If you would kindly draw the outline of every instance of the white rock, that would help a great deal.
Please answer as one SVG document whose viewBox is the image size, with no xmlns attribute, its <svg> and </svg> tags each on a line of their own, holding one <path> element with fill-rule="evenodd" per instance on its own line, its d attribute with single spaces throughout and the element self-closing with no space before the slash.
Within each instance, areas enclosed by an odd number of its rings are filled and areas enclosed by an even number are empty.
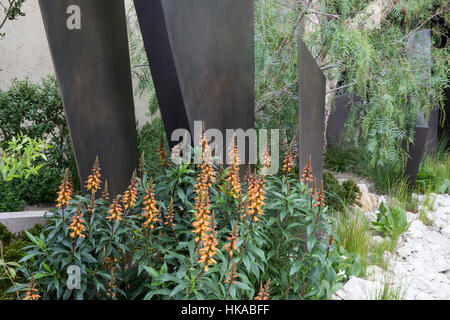
<svg viewBox="0 0 450 320">
<path fill-rule="evenodd" d="M 406 213 L 407 221 L 410 222 L 416 219 L 417 215 L 411 212 L 408 212 Z"/>
<path fill-rule="evenodd" d="M 358 184 L 358 188 L 359 187 L 361 192 L 365 193 L 369 193 L 368 187 L 364 184 Z"/>
<path fill-rule="evenodd" d="M 364 211 L 364 216 L 371 222 L 377 221 L 377 217 L 376 213 L 369 211 L 365 212 Z"/>
<path fill-rule="evenodd" d="M 403 246 L 396 251 L 399 256 L 403 258 L 406 258 L 412 254 L 412 251 L 410 247 L 408 246 Z"/>
<path fill-rule="evenodd" d="M 421 235 L 427 230 L 425 225 L 419 220 L 414 220 L 411 225 L 407 232 L 416 236 L 420 236 Z"/>
<path fill-rule="evenodd" d="M 450 238 L 450 225 L 447 225 L 446 227 L 441 230 L 441 233 L 449 238 Z"/>
<path fill-rule="evenodd" d="M 378 208 L 381 204 L 382 203 L 387 204 L 387 202 L 386 197 L 382 195 L 382 197 L 381 195 L 378 199 Z"/>
<path fill-rule="evenodd" d="M 434 300 L 432 295 L 428 294 L 430 293 L 422 292 L 418 292 L 418 293 L 415 298 L 415 300 Z"/>
<path fill-rule="evenodd" d="M 383 288 L 383 284 L 389 281 L 391 290 L 396 290 L 400 285 L 400 293 L 405 293 L 404 298 L 410 300 L 450 300 L 450 195 L 432 195 L 435 199 L 435 206 L 428 213 L 428 218 L 435 223 L 431 226 L 427 226 L 422 223 L 416 214 L 407 211 L 407 218 L 411 223 L 410 228 L 400 238 L 394 255 L 385 250 L 384 257 L 389 263 L 386 271 L 376 266 L 368 266 L 367 271 L 367 279 L 352 277 L 335 298 L 348 299 L 374 299 Z M 376 219 L 376 215 L 372 209 L 375 198 L 368 192 L 365 196 L 366 216 L 370 219 Z M 372 236 L 372 243 L 379 243 L 384 240 L 381 236 Z M 421 206 L 428 197 L 421 195 L 413 195 L 418 198 Z M 377 202 L 385 201 L 384 196 L 380 196 Z"/>
<path fill-rule="evenodd" d="M 405 276 L 409 274 L 408 270 L 405 266 L 405 264 L 399 263 L 397 263 L 393 268 L 393 272 L 398 276 Z"/>
<path fill-rule="evenodd" d="M 373 243 L 378 244 L 379 244 L 384 242 L 384 238 L 380 236 L 376 235 L 377 236 L 373 236 L 372 239 Z"/>
<path fill-rule="evenodd" d="M 341 289 L 342 290 L 340 290 L 334 294 L 332 296 L 332 300 L 346 300 L 346 295 L 345 291 Z"/>
</svg>

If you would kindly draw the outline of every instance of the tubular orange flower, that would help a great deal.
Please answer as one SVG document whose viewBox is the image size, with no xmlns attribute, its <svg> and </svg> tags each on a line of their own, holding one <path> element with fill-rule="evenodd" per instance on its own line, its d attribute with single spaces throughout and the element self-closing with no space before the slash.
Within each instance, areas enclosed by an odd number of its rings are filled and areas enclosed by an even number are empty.
<svg viewBox="0 0 450 320">
<path fill-rule="evenodd" d="M 235 250 L 237 250 L 238 234 L 238 225 L 236 221 L 235 223 L 229 237 L 226 239 L 229 241 L 224 247 L 228 253 L 230 257 L 230 259 L 233 255 Z"/>
<path fill-rule="evenodd" d="M 269 300 L 270 294 L 269 296 L 270 284 L 270 278 L 264 287 L 263 287 L 261 283 L 259 294 L 258 292 L 257 298 L 256 296 L 254 299 L 255 300 Z"/>
<path fill-rule="evenodd" d="M 248 164 L 246 171 L 244 175 L 244 181 L 247 182 L 248 187 L 250 184 L 250 180 L 252 176 L 252 173 L 250 164 Z"/>
<path fill-rule="evenodd" d="M 163 135 L 161 135 L 160 141 L 157 152 L 158 152 L 158 154 L 161 164 L 162 167 L 167 168 L 169 164 L 168 160 L 167 159 L 167 152 L 165 146 Z"/>
<path fill-rule="evenodd" d="M 112 300 L 114 300 L 116 296 L 116 287 L 117 289 L 115 278 L 115 274 L 116 268 L 114 267 L 112 268 L 111 269 L 110 276 L 110 280 L 108 284 L 108 289 L 106 295 Z"/>
<path fill-rule="evenodd" d="M 176 225 L 174 222 L 174 211 L 173 202 L 173 198 L 171 198 L 171 200 L 168 211 L 166 212 L 165 219 L 165 225 L 172 229 L 172 228 L 176 226 Z"/>
<path fill-rule="evenodd" d="M 325 205 L 325 196 L 323 187 L 323 183 L 320 188 L 319 192 L 314 193 L 314 195 L 313 197 L 316 202 L 314 203 L 313 207 L 324 207 Z"/>
<path fill-rule="evenodd" d="M 223 282 L 228 283 L 229 283 L 229 285 L 238 283 L 234 280 L 237 278 L 236 270 L 236 266 L 235 262 L 233 262 L 231 270 L 228 274 L 228 278 Z"/>
<path fill-rule="evenodd" d="M 66 169 L 64 177 L 60 186 L 59 189 L 57 201 L 57 207 L 60 208 L 65 208 L 69 203 L 72 198 L 73 190 L 72 184 L 70 178 L 70 174 L 68 169 Z"/>
<path fill-rule="evenodd" d="M 99 160 L 98 156 L 97 156 L 92 169 L 92 173 L 88 178 L 86 185 L 86 188 L 93 193 L 96 193 L 100 188 L 101 181 L 100 178 L 101 178 Z"/>
<path fill-rule="evenodd" d="M 83 233 L 85 230 L 83 215 L 83 213 L 81 209 L 81 205 L 82 204 L 78 203 L 78 207 L 76 212 L 72 219 L 72 223 L 69 227 L 70 232 L 71 230 L 70 236 L 75 239 L 78 238 L 84 238 L 85 236 Z"/>
<path fill-rule="evenodd" d="M 194 206 L 194 214 L 195 220 L 193 223 L 194 230 L 192 232 L 196 235 L 195 242 L 198 243 L 205 235 L 208 229 L 211 217 L 209 208 L 210 204 L 209 196 L 210 188 L 215 180 L 215 174 L 213 170 L 212 165 L 208 158 L 209 150 L 208 144 L 204 134 L 201 141 L 202 153 L 202 161 L 199 166 L 200 172 L 196 180 L 195 191 L 196 194 Z"/>
<path fill-rule="evenodd" d="M 141 177 L 141 178 L 146 174 L 145 169 L 145 154 L 144 150 L 141 154 L 141 157 L 139 163 L 139 170 Z"/>
<path fill-rule="evenodd" d="M 247 206 L 245 216 L 249 214 L 256 223 L 259 219 L 257 217 L 264 214 L 264 210 L 261 208 L 266 204 L 264 203 L 265 197 L 265 179 L 261 176 L 257 176 L 255 172 L 250 182 L 249 189 L 247 195 Z"/>
<path fill-rule="evenodd" d="M 282 170 L 286 175 L 286 177 L 288 176 L 294 166 L 294 162 L 292 152 L 290 145 L 283 161 L 283 165 Z"/>
<path fill-rule="evenodd" d="M 311 163 L 311 156 L 310 156 L 308 161 L 303 170 L 302 175 L 301 182 L 305 183 L 303 184 L 308 184 L 312 182 L 313 182 L 312 170 Z"/>
<path fill-rule="evenodd" d="M 261 161 L 262 167 L 261 171 L 262 175 L 266 175 L 267 170 L 271 165 L 270 149 L 268 145 L 264 148 L 264 150 L 262 155 L 262 159 Z"/>
<path fill-rule="evenodd" d="M 137 196 L 138 192 L 137 187 L 138 182 L 136 178 L 136 173 L 134 170 L 131 180 L 130 184 L 128 188 L 125 192 L 122 198 L 122 202 L 125 210 L 134 207 L 135 204 L 137 200 Z"/>
<path fill-rule="evenodd" d="M 32 277 L 31 281 L 28 285 L 27 288 L 28 288 L 25 294 L 25 297 L 21 300 L 38 300 L 42 297 L 38 294 L 38 289 L 35 288 L 36 284 L 33 277 Z"/>
<path fill-rule="evenodd" d="M 144 226 L 146 228 L 150 228 L 152 231 L 155 227 L 155 224 L 159 221 L 159 217 L 160 213 L 157 207 L 157 204 L 155 199 L 154 188 L 152 178 L 147 189 L 145 198 L 143 203 L 144 207 L 143 211 L 145 219 Z"/>
<path fill-rule="evenodd" d="M 211 217 L 210 225 L 202 240 L 203 247 L 199 251 L 199 255 L 200 257 L 198 261 L 199 264 L 204 265 L 204 271 L 206 272 L 209 270 L 208 266 L 212 264 L 216 264 L 218 262 L 213 258 L 217 252 L 217 240 L 216 236 L 217 234 L 215 222 L 214 212 Z"/>
<path fill-rule="evenodd" d="M 233 144 L 230 149 L 229 156 L 233 161 L 232 165 L 228 168 L 227 172 L 227 176 L 225 180 L 228 188 L 231 194 L 234 199 L 239 199 L 241 195 L 240 171 L 239 164 L 239 157 L 238 153 L 236 140 L 234 138 Z"/>
<path fill-rule="evenodd" d="M 106 179 L 104 186 L 103 192 L 102 193 L 102 197 L 105 201 L 109 201 L 109 198 L 110 194 L 109 196 L 108 186 L 108 182 Z"/>
<path fill-rule="evenodd" d="M 120 195 L 118 195 L 113 201 L 110 207 L 109 214 L 110 215 L 106 218 L 110 221 L 118 221 L 122 220 L 122 217 L 123 213 L 122 208 L 120 204 Z"/>
</svg>

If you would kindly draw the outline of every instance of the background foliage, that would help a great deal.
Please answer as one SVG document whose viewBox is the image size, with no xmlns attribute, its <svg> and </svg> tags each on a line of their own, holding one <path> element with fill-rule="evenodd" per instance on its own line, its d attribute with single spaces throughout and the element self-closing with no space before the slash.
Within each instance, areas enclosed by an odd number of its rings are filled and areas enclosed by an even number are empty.
<svg viewBox="0 0 450 320">
<path fill-rule="evenodd" d="M 26 80 L 16 80 L 8 91 L 0 91 L 0 148 L 7 148 L 10 141 L 19 135 L 25 135 L 32 139 L 42 139 L 52 147 L 44 152 L 47 160 L 42 159 L 35 164 L 44 166 L 36 176 L 31 176 L 25 179 L 16 179 L 10 182 L 0 181 L 0 193 L 4 196 L 0 200 L 0 210 L 14 211 L 22 209 L 24 203 L 32 204 L 51 203 L 55 200 L 54 196 L 62 176 L 62 171 L 69 167 L 74 178 L 78 176 L 61 99 L 56 79 L 52 77 L 45 77 L 42 82 L 36 84 Z"/>
<path fill-rule="evenodd" d="M 68 206 L 55 211 L 43 233 L 38 236 L 29 235 L 32 245 L 27 247 L 25 257 L 18 262 L 22 265 L 17 270 L 30 284 L 34 281 L 39 294 L 45 299 L 250 299 L 257 298 L 262 289 L 273 299 L 329 299 L 347 276 L 360 274 L 361 268 L 359 257 L 346 252 L 344 248 L 335 244 L 336 235 L 327 216 L 327 208 L 319 203 L 318 194 L 288 174 L 278 177 L 268 177 L 265 183 L 266 203 L 259 204 L 264 213 L 254 220 L 252 215 L 242 215 L 248 208 L 249 197 L 253 195 L 245 181 L 241 184 L 243 198 L 234 198 L 226 182 L 227 170 L 216 171 L 217 179 L 208 187 L 210 198 L 209 215 L 214 212 L 217 244 L 213 256 L 216 261 L 204 273 L 199 258 L 202 254 L 194 239 L 197 185 L 205 168 L 182 163 L 171 166 L 153 179 L 145 174 L 130 183 L 129 191 L 135 190 L 137 196 L 132 207 L 121 207 L 129 202 L 123 196 L 113 200 L 104 195 L 95 198 L 94 193 L 75 197 Z M 78 265 L 82 272 L 81 290 L 71 290 L 65 286 L 68 265 Z M 80 232 L 85 236 L 72 238 L 69 225 L 82 216 L 85 229 Z M 225 245 L 229 240 L 234 225 L 238 231 L 233 255 L 229 255 Z M 108 218 L 117 204 L 124 210 L 118 215 L 122 218 L 117 221 Z M 149 207 L 155 215 L 154 228 L 146 228 Z M 30 290 L 26 283 L 17 283 L 7 292 Z M 149 206 L 150 193 L 156 198 L 155 206 Z M 167 223 L 170 212 L 173 216 L 174 226 Z M 236 277 L 227 282 L 233 269 Z M 252 179 L 260 179 L 259 173 Z"/>
<path fill-rule="evenodd" d="M 295 151 L 295 133 L 298 127 L 297 36 L 302 36 L 327 78 L 327 111 L 333 108 L 333 96 L 345 92 L 353 92 L 361 97 L 362 102 L 354 106 L 352 114 L 347 123 L 347 140 L 356 146 L 360 147 L 368 161 L 365 171 L 369 172 L 381 166 L 390 168 L 389 173 L 402 172 L 407 156 L 407 145 L 413 141 L 418 114 L 423 113 L 427 118 L 431 110 L 443 107 L 443 90 L 449 84 L 449 50 L 447 36 L 450 18 L 449 5 L 446 0 L 406 0 L 386 1 L 346 0 L 268 1 L 255 1 L 256 98 L 257 127 L 285 129 L 285 140 L 292 143 Z M 130 32 L 131 53 L 134 73 L 139 77 L 139 91 L 148 95 L 151 115 L 157 116 L 157 103 L 149 69 L 139 32 Z M 421 68 L 406 49 L 409 36 L 417 29 L 431 28 L 432 44 L 432 72 L 426 85 L 417 75 Z M 132 7 L 129 16 L 135 17 Z"/>
</svg>

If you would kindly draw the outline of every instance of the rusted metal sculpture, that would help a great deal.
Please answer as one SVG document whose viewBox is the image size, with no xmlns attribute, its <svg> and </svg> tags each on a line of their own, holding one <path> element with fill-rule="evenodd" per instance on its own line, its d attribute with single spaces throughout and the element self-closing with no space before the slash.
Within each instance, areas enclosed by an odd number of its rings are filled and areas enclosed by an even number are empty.
<svg viewBox="0 0 450 320">
<path fill-rule="evenodd" d="M 98 154 L 102 169 L 102 178 L 107 179 L 111 194 L 121 193 L 129 183 L 132 172 L 137 166 L 138 159 L 137 150 L 137 139 L 129 56 L 124 0 L 39 0 L 41 10 L 56 73 L 59 83 L 80 178 L 85 181 L 89 174 L 92 164 Z M 71 19 L 80 20 L 71 26 Z"/>
<path fill-rule="evenodd" d="M 355 94 L 345 93 L 335 97 L 334 102 L 335 105 L 328 118 L 326 133 L 327 141 L 327 146 L 333 146 L 335 147 L 340 146 L 349 145 L 345 138 L 345 124 L 347 120 L 351 113 L 352 107 L 358 105 L 361 101 L 360 97 Z"/>
<path fill-rule="evenodd" d="M 414 187 L 415 185 L 418 172 L 425 149 L 429 132 L 429 127 L 424 118 L 422 114 L 420 114 L 416 127 L 416 131 L 414 139 L 414 143 L 410 144 L 409 150 L 408 159 L 405 171 L 405 175 L 408 181 L 409 187 Z"/>
<path fill-rule="evenodd" d="M 248 129 L 253 127 L 255 119 L 254 100 L 254 5 L 252 0 L 192 0 L 188 1 L 170 0 L 134 0 L 136 11 L 141 29 L 167 137 L 172 147 L 177 143 L 171 140 L 172 131 L 180 128 L 187 129 L 194 135 L 194 121 L 204 121 L 205 129 L 214 128 L 219 129 L 225 135 L 225 129 Z"/>
<path fill-rule="evenodd" d="M 320 68 L 303 41 L 299 38 L 299 98 L 299 163 L 301 170 L 305 166 L 309 159 L 311 159 L 312 171 L 313 175 L 316 180 L 316 186 L 319 187 L 322 181 L 324 161 L 323 156 L 324 149 L 325 111 L 326 80 Z"/>
</svg>

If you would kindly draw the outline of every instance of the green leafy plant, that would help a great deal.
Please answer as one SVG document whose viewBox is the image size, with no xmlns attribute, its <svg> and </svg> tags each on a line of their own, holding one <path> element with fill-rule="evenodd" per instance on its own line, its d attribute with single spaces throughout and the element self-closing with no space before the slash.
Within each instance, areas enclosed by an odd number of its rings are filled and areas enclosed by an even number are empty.
<svg viewBox="0 0 450 320">
<path fill-rule="evenodd" d="M 324 189 L 326 193 L 326 202 L 329 207 L 334 210 L 338 212 L 343 212 L 347 208 L 359 204 L 359 200 L 361 196 L 361 191 L 357 184 L 352 180 L 347 180 L 341 185 L 331 172 L 325 171 L 323 175 L 323 179 Z"/>
<path fill-rule="evenodd" d="M 53 202 L 55 194 L 65 168 L 69 168 L 74 179 L 74 186 L 77 191 L 79 187 L 77 169 L 73 155 L 63 107 L 56 79 L 52 77 L 46 77 L 39 83 L 33 83 L 28 80 L 15 80 L 9 89 L 5 91 L 0 91 L 0 148 L 7 149 L 9 141 L 21 134 L 37 141 L 42 139 L 52 147 L 44 150 L 47 160 L 40 158 L 36 159 L 36 166 L 42 165 L 43 170 L 39 170 L 37 175 L 31 175 L 27 178 L 17 179 L 7 182 L 0 177 L 0 211 L 21 211 L 25 204 L 33 205 Z"/>
<path fill-rule="evenodd" d="M 441 194 L 450 192 L 450 155 L 446 147 L 447 141 L 443 138 L 439 144 L 438 150 L 434 156 L 426 155 L 422 162 L 417 175 L 416 186 L 419 192 L 424 193 L 431 192 Z"/>
<path fill-rule="evenodd" d="M 18 262 L 25 254 L 24 248 L 30 245 L 31 241 L 27 238 L 23 232 L 18 235 L 14 235 L 2 224 L 0 224 L 0 240 L 1 244 L 0 253 L 0 300 L 13 300 L 17 298 L 17 295 L 13 293 L 5 293 L 8 288 L 15 285 L 15 283 L 23 280 L 22 275 L 17 271 L 21 267 Z M 39 235 L 42 231 L 43 227 L 40 225 L 36 225 L 27 232 L 33 235 Z"/>
<path fill-rule="evenodd" d="M 138 145 L 139 153 L 144 155 L 145 168 L 146 172 L 151 175 L 162 174 L 164 169 L 161 165 L 160 166 L 161 162 L 158 155 L 158 151 L 161 146 L 161 138 L 164 140 L 162 145 L 164 149 L 167 149 L 167 145 L 166 141 L 164 128 L 162 120 L 160 117 L 155 117 L 150 123 L 146 123 L 138 133 Z"/>
<path fill-rule="evenodd" d="M 5 225 L 4 225 L 0 223 L 0 240 L 4 245 L 8 245 L 9 244 L 11 240 L 13 235 L 12 234 Z"/>
<path fill-rule="evenodd" d="M 376 231 L 371 228 L 371 224 L 359 209 L 355 208 L 342 213 L 339 213 L 335 219 L 335 224 L 336 232 L 338 236 L 337 240 L 339 245 L 343 247 L 348 253 L 359 257 L 361 266 L 360 275 L 364 276 L 366 275 L 368 266 L 376 265 L 386 269 L 388 265 L 388 257 L 385 256 L 385 251 L 389 249 L 391 244 L 391 240 L 386 238 L 379 242 L 375 242 L 373 239 Z"/>
<path fill-rule="evenodd" d="M 240 178 L 238 162 L 226 169 L 214 167 L 204 160 L 198 167 L 188 163 L 170 164 L 158 175 L 150 178 L 143 169 L 133 176 L 129 187 L 123 195 L 110 198 L 105 190 L 99 196 L 100 168 L 97 162 L 88 181 L 90 194 L 71 197 L 70 184 L 66 179 L 58 196 L 59 209 L 53 212 L 43 233 L 38 236 L 27 234 L 33 245 L 26 247 L 27 253 L 19 262 L 22 266 L 18 271 L 27 279 L 7 293 L 28 291 L 26 283 L 34 283 L 42 299 L 264 299 L 269 296 L 274 299 L 328 299 L 340 287 L 345 278 L 360 271 L 360 258 L 335 245 L 336 238 L 327 213 L 323 191 L 311 189 L 288 173 L 280 177 L 264 177 L 259 170 L 247 173 L 246 178 Z M 81 290 L 71 289 L 65 286 L 68 277 L 67 270 L 68 266 L 78 266 L 81 272 Z"/>
<path fill-rule="evenodd" d="M 372 222 L 371 227 L 376 230 L 383 233 L 388 236 L 392 239 L 391 251 L 394 250 L 396 244 L 398 239 L 402 234 L 408 230 L 411 224 L 407 222 L 406 213 L 403 209 L 395 207 L 386 207 L 383 201 L 380 205 L 378 214 L 377 215 L 377 221 Z"/>
<path fill-rule="evenodd" d="M 40 140 L 37 141 L 26 136 L 18 135 L 18 138 L 14 137 L 8 142 L 8 146 L 4 151 L 0 151 L 0 173 L 4 181 L 8 182 L 15 178 L 27 178 L 31 175 L 36 175 L 43 165 L 41 164 L 36 164 L 36 159 L 41 158 L 47 161 L 47 157 L 44 152 L 45 149 L 49 149 L 52 147 Z"/>
</svg>

